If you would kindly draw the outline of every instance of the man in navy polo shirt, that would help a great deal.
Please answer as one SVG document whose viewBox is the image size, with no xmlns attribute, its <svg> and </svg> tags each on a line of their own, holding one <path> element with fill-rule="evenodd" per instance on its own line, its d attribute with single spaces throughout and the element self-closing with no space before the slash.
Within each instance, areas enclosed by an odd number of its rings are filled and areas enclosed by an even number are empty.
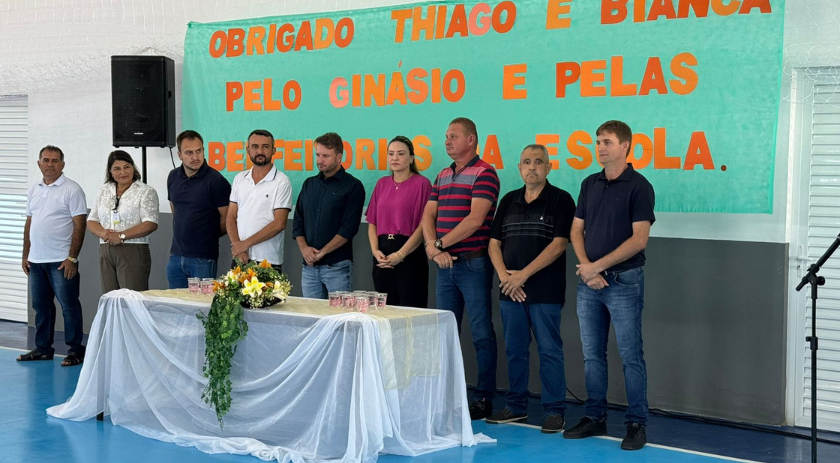
<svg viewBox="0 0 840 463">
<path fill-rule="evenodd" d="M 588 396 L 584 406 L 585 415 L 579 423 L 564 433 L 564 437 L 574 439 L 606 434 L 607 399 L 607 343 L 610 322 L 614 327 L 618 349 L 622 359 L 628 407 L 625 416 L 626 433 L 620 448 L 627 450 L 641 449 L 646 443 L 645 429 L 648 413 L 646 369 L 642 344 L 642 311 L 643 307 L 645 250 L 654 216 L 654 191 L 650 183 L 627 162 L 632 140 L 632 130 L 624 122 L 612 120 L 604 123 L 596 130 L 598 157 L 605 169 L 589 176 L 582 182 L 578 204 L 571 232 L 571 241 L 580 263 L 576 273 L 581 277 L 577 289 L 577 305 L 585 367 L 585 382 Z"/>
<path fill-rule="evenodd" d="M 425 208 L 422 224 L 427 256 L 439 266 L 436 283 L 437 309 L 453 311 L 460 331 L 464 310 L 468 313 L 477 359 L 478 377 L 470 412 L 472 420 L 487 418 L 492 414 L 492 400 L 495 395 L 496 377 L 497 345 L 492 320 L 490 291 L 492 278 L 492 268 L 487 252 L 487 248 L 500 185 L 495 169 L 476 155 L 477 131 L 474 121 L 460 116 L 450 123 L 446 132 L 445 148 L 453 163 L 439 173 L 434 183 L 430 198 Z"/>
<path fill-rule="evenodd" d="M 167 180 L 168 197 L 173 215 L 173 236 L 170 259 L 167 266 L 167 278 L 170 288 L 187 288 L 189 277 L 206 278 L 216 278 L 217 269 L 219 238 L 226 233 L 225 223 L 231 187 L 227 180 L 217 171 L 206 164 L 204 156 L 203 139 L 199 133 L 188 129 L 177 136 L 176 140 L 179 158 L 183 166 L 171 170 Z"/>
<path fill-rule="evenodd" d="M 542 433 L 555 433 L 561 431 L 564 426 L 566 388 L 562 342 L 560 335 L 561 311 L 565 302 L 566 262 L 566 250 L 575 209 L 574 201 L 569 193 L 551 184 L 546 180 L 551 167 L 545 145 L 528 145 L 521 154 L 518 167 L 525 186 L 507 193 L 499 204 L 492 226 L 488 252 L 500 280 L 500 308 L 504 331 L 510 388 L 506 396 L 506 408 L 487 419 L 487 423 L 507 423 L 527 419 L 529 364 L 529 349 L 532 331 L 537 344 L 540 362 L 539 372 L 542 385 L 542 403 L 545 417 Z"/>
</svg>

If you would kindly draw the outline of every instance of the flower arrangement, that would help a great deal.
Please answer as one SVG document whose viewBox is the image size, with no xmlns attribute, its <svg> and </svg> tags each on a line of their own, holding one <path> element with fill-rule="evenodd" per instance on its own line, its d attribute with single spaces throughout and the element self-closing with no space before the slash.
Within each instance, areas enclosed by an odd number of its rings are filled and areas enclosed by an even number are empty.
<svg viewBox="0 0 840 463">
<path fill-rule="evenodd" d="M 287 276 L 271 266 L 266 260 L 259 263 L 252 261 L 244 265 L 239 265 L 214 283 L 213 289 L 214 295 L 211 307 L 207 314 L 200 313 L 197 315 L 205 329 L 205 361 L 202 374 L 209 380 L 202 394 L 202 399 L 214 407 L 221 428 L 223 426 L 223 418 L 230 408 L 232 385 L 230 378 L 230 371 L 232 359 L 236 351 L 236 344 L 247 335 L 248 327 L 244 319 L 244 307 L 261 308 L 279 302 L 285 301 L 292 287 Z"/>
</svg>

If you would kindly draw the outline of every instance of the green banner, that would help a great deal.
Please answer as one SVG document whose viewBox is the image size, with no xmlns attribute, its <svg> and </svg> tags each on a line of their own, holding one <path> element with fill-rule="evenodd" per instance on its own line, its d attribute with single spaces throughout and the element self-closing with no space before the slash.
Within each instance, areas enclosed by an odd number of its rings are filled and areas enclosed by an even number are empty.
<svg viewBox="0 0 840 463">
<path fill-rule="evenodd" d="M 525 0 L 490 3 L 465 2 L 423 3 L 371 9 L 251 19 L 206 24 L 190 23 L 186 37 L 183 88 L 183 127 L 199 131 L 204 136 L 208 162 L 230 179 L 249 165 L 244 140 L 253 128 L 269 129 L 276 137 L 275 165 L 290 177 L 296 191 L 306 177 L 317 174 L 312 140 L 325 132 L 336 131 L 345 139 L 344 166 L 364 182 L 369 195 L 377 178 L 387 174 L 387 140 L 404 134 L 415 142 L 418 167 L 430 179 L 451 162 L 442 143 L 450 119 L 466 116 L 477 122 L 480 156 L 497 168 L 504 192 L 522 186 L 516 163 L 525 144 L 542 143 L 548 147 L 554 168 L 548 179 L 576 197 L 582 178 L 599 170 L 594 131 L 604 120 L 617 119 L 627 122 L 634 131 L 632 162 L 651 182 L 657 194 L 656 211 L 670 212 L 771 213 L 776 132 L 780 87 L 784 6 L 783 0 Z"/>
</svg>

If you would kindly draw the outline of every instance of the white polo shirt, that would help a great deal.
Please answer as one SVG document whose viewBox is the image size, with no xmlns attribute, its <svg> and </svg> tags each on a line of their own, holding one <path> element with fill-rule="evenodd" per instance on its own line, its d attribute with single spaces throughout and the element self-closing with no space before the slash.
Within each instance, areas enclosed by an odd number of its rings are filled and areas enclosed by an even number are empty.
<svg viewBox="0 0 840 463">
<path fill-rule="evenodd" d="M 79 185 L 62 174 L 56 181 L 48 185 L 44 183 L 43 179 L 29 188 L 27 200 L 26 215 L 31 218 L 30 231 L 29 235 L 31 244 L 28 260 L 33 263 L 61 262 L 66 259 L 69 255 L 73 230 L 73 217 L 87 214 L 86 199 L 84 192 Z"/>
<path fill-rule="evenodd" d="M 279 209 L 291 209 L 291 201 L 292 189 L 290 179 L 273 166 L 268 174 L 258 184 L 253 182 L 252 169 L 238 174 L 233 181 L 230 202 L 236 203 L 238 208 L 237 221 L 237 228 L 240 239 L 244 240 L 255 234 L 274 220 L 274 210 Z M 282 264 L 284 257 L 284 245 L 285 229 L 272 238 L 249 248 L 248 253 L 250 259 L 260 261 L 265 260 L 274 265 Z"/>
</svg>

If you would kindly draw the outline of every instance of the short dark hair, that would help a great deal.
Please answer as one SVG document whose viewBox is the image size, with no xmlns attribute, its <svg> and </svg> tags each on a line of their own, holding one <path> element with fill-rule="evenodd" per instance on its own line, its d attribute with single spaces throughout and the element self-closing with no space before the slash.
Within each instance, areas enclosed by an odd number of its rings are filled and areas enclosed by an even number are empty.
<svg viewBox="0 0 840 463">
<path fill-rule="evenodd" d="M 600 125 L 596 131 L 596 136 L 600 135 L 604 132 L 615 134 L 620 144 L 628 141 L 629 145 L 625 156 L 628 156 L 631 148 L 632 148 L 632 131 L 628 124 L 617 120 L 610 120 Z"/>
<path fill-rule="evenodd" d="M 122 150 L 115 150 L 110 153 L 108 157 L 106 171 L 105 183 L 116 183 L 111 174 L 111 166 L 117 161 L 122 161 L 127 162 L 132 165 L 134 171 L 133 180 L 135 181 L 141 179 L 141 175 L 130 154 Z"/>
<path fill-rule="evenodd" d="M 451 121 L 449 125 L 458 124 L 462 125 L 468 134 L 474 135 L 476 138 L 476 145 L 478 142 L 478 137 L 476 124 L 470 119 L 465 117 L 457 117 Z"/>
<path fill-rule="evenodd" d="M 272 133 L 267 130 L 263 129 L 256 129 L 251 132 L 248 136 L 246 140 L 246 147 L 251 137 L 255 135 L 264 136 L 270 138 L 272 146 L 274 146 L 274 143 L 275 139 Z"/>
<path fill-rule="evenodd" d="M 63 151 L 59 148 L 53 145 L 45 145 L 39 152 L 39 161 L 42 157 L 42 155 L 44 151 L 50 151 L 57 152 L 60 156 L 60 160 L 64 162 L 64 155 Z"/>
<path fill-rule="evenodd" d="M 328 132 L 318 137 L 314 140 L 315 144 L 319 144 L 325 147 L 325 148 L 335 150 L 336 154 L 343 154 L 344 149 L 343 145 L 343 141 L 340 135 L 334 132 Z"/>
<path fill-rule="evenodd" d="M 183 140 L 188 139 L 198 139 L 203 145 L 204 141 L 202 136 L 198 132 L 191 130 L 185 130 L 178 135 L 176 139 L 176 144 L 179 153 L 181 149 L 181 144 Z"/>
<path fill-rule="evenodd" d="M 405 144 L 408 148 L 409 154 L 413 159 L 415 155 L 414 147 L 412 141 L 408 138 L 402 135 L 398 135 L 388 142 L 389 147 L 391 143 L 398 142 Z M 414 159 L 411 160 L 410 167 L 410 172 L 416 174 L 420 174 L 416 166 L 416 163 Z"/>
</svg>

